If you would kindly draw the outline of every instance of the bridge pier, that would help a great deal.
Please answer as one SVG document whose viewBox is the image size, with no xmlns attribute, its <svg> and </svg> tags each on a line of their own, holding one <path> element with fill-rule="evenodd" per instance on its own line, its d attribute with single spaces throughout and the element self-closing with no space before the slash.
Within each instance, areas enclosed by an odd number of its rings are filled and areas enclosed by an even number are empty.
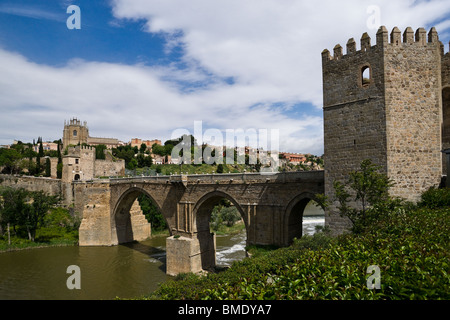
<svg viewBox="0 0 450 320">
<path fill-rule="evenodd" d="M 216 263 L 216 247 L 215 234 L 211 233 L 206 236 L 210 239 L 200 239 L 196 237 L 191 238 L 177 235 L 166 238 L 166 274 L 174 276 L 183 273 L 197 273 L 215 267 Z"/>
</svg>

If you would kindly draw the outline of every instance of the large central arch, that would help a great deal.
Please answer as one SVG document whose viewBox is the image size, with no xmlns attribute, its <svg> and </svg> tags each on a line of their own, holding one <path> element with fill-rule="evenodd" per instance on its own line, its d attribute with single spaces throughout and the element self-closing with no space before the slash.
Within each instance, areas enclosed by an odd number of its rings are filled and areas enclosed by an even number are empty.
<svg viewBox="0 0 450 320">
<path fill-rule="evenodd" d="M 210 232 L 210 224 L 212 209 L 223 199 L 227 199 L 236 207 L 245 224 L 247 238 L 248 240 L 248 223 L 245 218 L 244 211 L 234 198 L 225 192 L 219 191 L 214 191 L 206 194 L 199 199 L 195 205 L 193 210 L 194 224 L 193 223 L 194 230 L 193 230 L 199 242 L 201 257 L 201 261 L 202 269 L 206 270 L 215 267 L 216 263 L 216 250 L 215 235 Z"/>
<path fill-rule="evenodd" d="M 141 209 L 137 198 L 143 194 L 147 196 L 152 200 L 153 204 L 157 206 L 159 211 L 162 212 L 160 207 L 150 194 L 149 194 L 143 189 L 134 187 L 125 191 L 119 198 L 112 212 L 111 223 L 111 238 L 113 244 L 119 244 L 145 240 L 151 236 L 151 225 L 146 219 Z"/>
</svg>

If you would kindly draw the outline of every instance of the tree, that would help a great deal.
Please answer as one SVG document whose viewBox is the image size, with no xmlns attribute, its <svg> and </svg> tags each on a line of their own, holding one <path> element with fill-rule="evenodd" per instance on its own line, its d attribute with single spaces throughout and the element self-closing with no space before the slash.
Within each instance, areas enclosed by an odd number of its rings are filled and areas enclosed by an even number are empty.
<svg viewBox="0 0 450 320">
<path fill-rule="evenodd" d="M 39 151 L 38 153 L 40 157 L 44 157 L 44 153 L 43 146 L 42 137 L 40 137 L 39 140 Z"/>
<path fill-rule="evenodd" d="M 161 231 L 167 228 L 167 224 L 163 216 L 156 205 L 153 202 L 149 197 L 143 194 L 138 197 L 139 204 L 147 220 L 151 223 L 152 229 L 153 230 L 157 231 Z"/>
<path fill-rule="evenodd" d="M 393 183 L 385 174 L 378 172 L 380 167 L 375 165 L 369 160 L 364 160 L 360 165 L 360 169 L 350 172 L 347 181 L 344 183 L 340 181 L 334 181 L 333 185 L 335 193 L 335 200 L 339 202 L 338 208 L 340 215 L 348 218 L 352 222 L 354 232 L 360 232 L 375 219 L 377 219 L 381 214 L 385 214 L 402 203 L 399 199 L 394 199 L 389 196 L 389 190 Z M 317 201 L 322 208 L 329 206 L 328 199 L 322 195 L 317 195 Z M 350 205 L 351 202 L 356 203 L 355 207 Z"/>
<path fill-rule="evenodd" d="M 51 162 L 49 157 L 46 158 L 45 171 L 45 177 L 50 177 L 51 175 Z"/>
<path fill-rule="evenodd" d="M 139 150 L 140 153 L 145 153 L 146 149 L 147 149 L 147 145 L 144 143 L 142 143 Z"/>
<path fill-rule="evenodd" d="M 152 153 L 155 154 L 162 156 L 164 156 L 166 155 L 166 151 L 165 147 L 155 143 L 155 144 L 152 145 Z"/>
<path fill-rule="evenodd" d="M 144 153 L 139 153 L 136 158 L 137 162 L 137 167 L 142 168 L 146 167 L 150 167 L 152 164 L 152 160 L 151 156 L 143 154 Z"/>
<path fill-rule="evenodd" d="M 0 149 L 0 167 L 2 166 L 4 167 L 3 172 L 9 174 L 17 173 L 21 170 L 20 169 L 18 165 L 18 161 L 23 157 L 21 155 L 17 150 L 13 149 Z"/>
<path fill-rule="evenodd" d="M 138 163 L 136 159 L 134 157 L 133 160 L 132 158 L 126 166 L 126 168 L 130 170 L 134 170 L 138 165 Z"/>
<path fill-rule="evenodd" d="M 238 210 L 229 200 L 225 199 L 221 199 L 217 205 L 213 208 L 211 216 L 210 225 L 213 231 L 218 231 L 224 223 L 228 227 L 232 227 L 237 221 L 241 220 L 241 216 Z"/>
<path fill-rule="evenodd" d="M 57 196 L 50 196 L 41 191 L 29 193 L 31 202 L 24 205 L 24 209 L 20 218 L 21 225 L 25 227 L 27 231 L 29 240 L 34 241 L 35 239 L 36 231 L 39 225 L 43 220 L 49 209 L 53 207 L 57 202 Z"/>
<path fill-rule="evenodd" d="M 5 188 L 0 191 L 1 204 L 0 208 L 1 208 L 0 214 L 2 218 L 0 220 L 2 224 L 6 225 L 8 234 L 8 244 L 11 244 L 11 237 L 10 233 L 12 226 L 15 232 L 16 226 L 20 223 L 22 214 L 25 210 L 28 193 L 25 189 L 19 189 Z"/>
<path fill-rule="evenodd" d="M 105 150 L 107 150 L 107 149 L 106 145 L 101 144 L 96 146 L 95 147 L 96 155 L 96 159 L 100 160 L 104 160 L 106 159 L 105 154 Z"/>
<path fill-rule="evenodd" d="M 125 145 L 127 146 L 120 146 L 116 148 L 113 148 L 112 151 L 113 155 L 118 158 L 121 159 L 125 160 L 125 164 L 128 169 L 128 165 L 134 157 L 135 153 L 134 154 L 134 149 L 132 149 L 130 145 Z"/>
<path fill-rule="evenodd" d="M 38 139 L 39 149 L 39 151 L 36 158 L 36 175 L 39 175 L 41 171 L 41 157 L 45 156 L 44 155 L 42 140 L 42 139 L 40 136 Z"/>
<path fill-rule="evenodd" d="M 60 179 L 62 178 L 62 172 L 63 168 L 61 152 L 61 140 L 58 140 L 57 143 L 58 144 L 57 151 L 58 162 L 57 163 L 57 178 Z"/>
</svg>

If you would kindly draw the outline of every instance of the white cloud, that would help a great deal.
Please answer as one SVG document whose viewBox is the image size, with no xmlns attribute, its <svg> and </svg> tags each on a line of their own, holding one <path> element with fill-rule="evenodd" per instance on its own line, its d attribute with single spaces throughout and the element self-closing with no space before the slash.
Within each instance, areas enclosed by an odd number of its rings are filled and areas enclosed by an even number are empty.
<svg viewBox="0 0 450 320">
<path fill-rule="evenodd" d="M 3 13 L 11 15 L 36 19 L 42 19 L 56 21 L 64 21 L 65 19 L 64 14 L 58 14 L 53 12 L 47 11 L 37 7 L 27 7 L 19 6 L 8 4 L 0 5 L 0 13 Z"/>
<path fill-rule="evenodd" d="M 411 25 L 414 29 L 437 21 L 442 28 L 449 29 L 448 20 L 444 19 L 450 11 L 450 1 L 414 1 L 410 0 L 388 1 L 371 1 L 349 0 L 345 1 L 247 0 L 152 0 L 114 0 L 112 3 L 116 24 L 122 25 L 132 20 L 146 20 L 146 31 L 164 34 L 168 40 L 166 51 L 182 46 L 184 68 L 180 69 L 177 63 L 166 66 L 125 65 L 77 60 L 71 60 L 65 66 L 52 67 L 27 61 L 23 56 L 0 49 L 0 107 L 3 115 L 0 119 L 0 143 L 10 143 L 14 137 L 28 141 L 39 135 L 47 139 L 61 138 L 63 120 L 75 116 L 88 121 L 91 135 L 115 137 L 127 141 L 132 137 L 169 139 L 172 131 L 178 128 L 185 128 L 193 132 L 194 121 L 203 120 L 204 128 L 211 127 L 222 129 L 279 129 L 281 150 L 321 154 L 323 150 L 323 127 L 320 111 L 322 100 L 321 50 L 327 48 L 331 50 L 337 42 L 344 46 L 349 38 L 354 37 L 356 42 L 367 29 L 367 6 L 378 5 L 381 10 L 381 23 L 391 29 L 397 25 L 401 28 Z M 305 110 L 298 110 L 303 117 L 292 117 L 289 109 L 302 103 L 313 104 L 319 110 L 312 115 Z M 368 30 L 374 40 L 376 30 Z"/>
</svg>

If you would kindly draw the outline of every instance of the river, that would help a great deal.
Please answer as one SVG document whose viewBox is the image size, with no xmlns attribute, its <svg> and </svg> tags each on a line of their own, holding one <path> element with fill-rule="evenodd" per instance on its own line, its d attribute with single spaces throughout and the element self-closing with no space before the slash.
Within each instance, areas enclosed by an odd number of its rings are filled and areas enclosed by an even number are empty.
<svg viewBox="0 0 450 320">
<path fill-rule="evenodd" d="M 0 299 L 53 300 L 63 299 L 68 300 L 80 299 L 91 300 L 112 299 L 116 297 L 131 298 L 150 293 L 158 288 L 158 284 L 170 278 L 165 273 L 165 237 L 156 237 L 149 240 L 131 244 L 108 247 L 81 247 L 75 246 L 42 248 L 0 253 Z M 239 234 L 230 236 L 216 236 L 216 256 L 217 264 L 221 266 L 230 265 L 233 261 L 243 259 L 245 255 L 245 231 Z M 69 290 L 65 281 L 73 274 L 67 272 L 67 268 L 72 265 L 80 266 L 80 281 L 81 289 Z M 314 234 L 316 225 L 323 225 L 324 220 L 323 216 L 309 216 L 303 218 L 303 234 Z"/>
</svg>

